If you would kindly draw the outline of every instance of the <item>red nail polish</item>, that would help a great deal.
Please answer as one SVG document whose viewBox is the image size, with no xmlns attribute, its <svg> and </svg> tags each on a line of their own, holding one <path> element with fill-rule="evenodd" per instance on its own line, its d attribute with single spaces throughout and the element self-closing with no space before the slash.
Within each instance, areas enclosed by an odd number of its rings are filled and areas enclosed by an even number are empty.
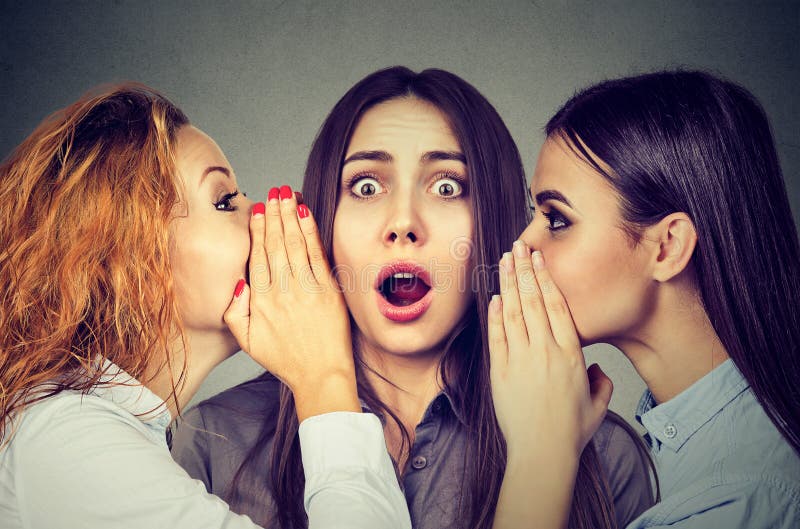
<svg viewBox="0 0 800 529">
<path fill-rule="evenodd" d="M 278 199 L 280 194 L 280 190 L 276 187 L 274 187 L 269 190 L 268 196 L 268 200 Z"/>
<path fill-rule="evenodd" d="M 252 211 L 252 215 L 254 216 L 260 214 L 262 215 L 265 214 L 265 204 L 261 202 L 260 202 L 253 204 Z"/>
<path fill-rule="evenodd" d="M 280 187 L 280 198 L 281 200 L 285 200 L 291 198 L 293 194 L 290 186 L 285 186 L 285 185 Z"/>
<path fill-rule="evenodd" d="M 243 290 L 245 285 L 245 281 L 244 279 L 240 279 L 237 283 L 234 292 L 234 297 L 237 298 L 240 296 Z"/>
<path fill-rule="evenodd" d="M 299 217 L 301 218 L 305 218 L 309 216 L 309 210 L 307 206 L 303 204 L 300 204 L 297 209 Z"/>
</svg>

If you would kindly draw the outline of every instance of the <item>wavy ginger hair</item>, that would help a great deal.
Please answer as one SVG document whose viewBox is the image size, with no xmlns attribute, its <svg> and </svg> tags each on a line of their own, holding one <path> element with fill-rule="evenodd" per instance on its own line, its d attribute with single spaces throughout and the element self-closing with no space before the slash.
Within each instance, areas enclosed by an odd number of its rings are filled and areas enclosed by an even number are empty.
<svg viewBox="0 0 800 529">
<path fill-rule="evenodd" d="M 183 333 L 172 286 L 169 258 L 169 224 L 180 193 L 175 175 L 174 148 L 177 129 L 189 123 L 183 112 L 154 90 L 139 84 L 128 83 L 95 91 L 45 119 L 0 166 L 0 294 L 0 439 L 10 440 L 12 415 L 33 403 L 66 390 L 86 391 L 100 379 L 105 358 L 138 379 L 171 362 L 164 353 L 169 343 Z"/>
</svg>

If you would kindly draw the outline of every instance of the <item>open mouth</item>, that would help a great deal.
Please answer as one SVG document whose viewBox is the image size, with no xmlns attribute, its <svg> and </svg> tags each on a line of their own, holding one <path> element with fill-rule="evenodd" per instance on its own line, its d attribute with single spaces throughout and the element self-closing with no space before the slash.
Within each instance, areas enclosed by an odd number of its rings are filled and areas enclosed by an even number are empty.
<svg viewBox="0 0 800 529">
<path fill-rule="evenodd" d="M 378 289 L 382 296 L 392 305 L 399 307 L 403 307 L 411 305 L 421 300 L 430 290 L 430 286 L 420 277 L 412 272 L 397 272 L 386 278 L 379 286 Z"/>
<path fill-rule="evenodd" d="M 382 268 L 376 281 L 376 288 L 378 300 L 378 307 L 381 313 L 389 319 L 398 322 L 405 322 L 413 320 L 423 315 L 430 305 L 432 294 L 430 275 L 424 267 L 415 263 L 403 261 L 389 264 Z"/>
</svg>

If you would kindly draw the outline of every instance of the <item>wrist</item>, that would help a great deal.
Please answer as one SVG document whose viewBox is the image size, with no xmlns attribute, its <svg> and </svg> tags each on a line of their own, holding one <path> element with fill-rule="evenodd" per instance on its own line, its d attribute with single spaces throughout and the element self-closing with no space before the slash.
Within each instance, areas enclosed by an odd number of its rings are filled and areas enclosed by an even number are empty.
<svg viewBox="0 0 800 529">
<path fill-rule="evenodd" d="M 327 373 L 323 376 L 307 379 L 290 386 L 294 399 L 299 421 L 300 423 L 307 418 L 314 416 L 337 411 L 358 412 L 362 411 L 357 392 L 357 387 L 354 372 L 338 372 L 336 373 Z"/>
</svg>

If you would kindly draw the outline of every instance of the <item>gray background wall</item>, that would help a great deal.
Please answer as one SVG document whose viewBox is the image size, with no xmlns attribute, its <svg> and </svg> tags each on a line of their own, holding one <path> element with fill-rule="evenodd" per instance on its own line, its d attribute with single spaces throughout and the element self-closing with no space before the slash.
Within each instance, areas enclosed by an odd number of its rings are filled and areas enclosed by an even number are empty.
<svg viewBox="0 0 800 529">
<path fill-rule="evenodd" d="M 575 89 L 600 79 L 668 67 L 684 66 L 707 68 L 744 84 L 761 99 L 773 123 L 796 220 L 800 211 L 800 89 L 800 3 L 793 1 L 751 1 L 477 2 L 347 2 L 343 1 L 189 2 L 36 2 L 0 7 L 0 156 L 5 156 L 50 112 L 67 104 L 97 83 L 133 79 L 159 88 L 187 112 L 193 122 L 216 139 L 235 168 L 243 189 L 256 198 L 271 186 L 285 183 L 299 188 L 307 153 L 318 127 L 334 103 L 354 82 L 375 69 L 400 63 L 415 69 L 440 66 L 469 80 L 493 102 L 514 135 L 530 173 L 543 138 L 540 131 L 549 116 Z M 587 355 L 605 367 L 617 385 L 612 407 L 629 419 L 643 386 L 624 357 L 608 346 L 594 346 Z M 258 372 L 257 366 L 241 354 L 224 363 L 203 386 L 195 400 L 205 398 Z"/>
</svg>

